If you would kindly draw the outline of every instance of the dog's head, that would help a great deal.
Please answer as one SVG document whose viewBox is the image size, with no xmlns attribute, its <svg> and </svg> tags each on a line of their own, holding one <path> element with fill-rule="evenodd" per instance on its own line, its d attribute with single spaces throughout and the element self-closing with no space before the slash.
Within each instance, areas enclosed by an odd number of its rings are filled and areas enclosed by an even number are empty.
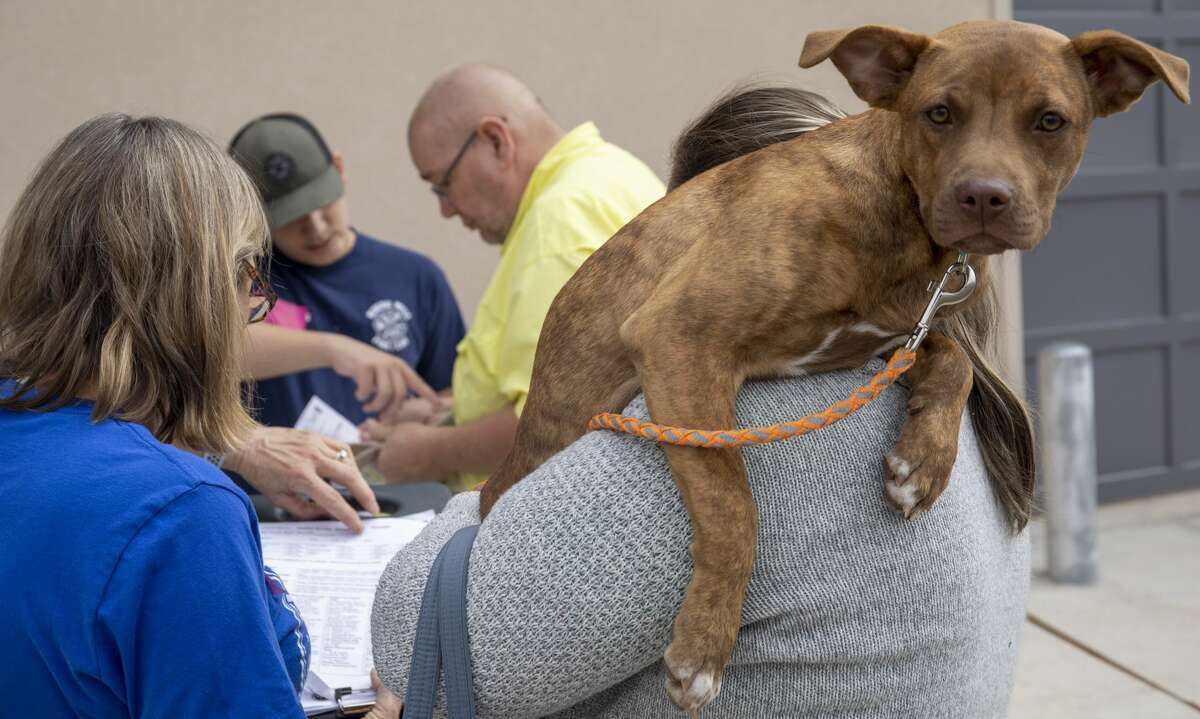
<svg viewBox="0 0 1200 719">
<path fill-rule="evenodd" d="M 936 244 L 973 253 L 987 254 L 1035 247 L 1047 233 L 1056 198 L 1073 176 L 1081 160 L 1092 120 L 1128 109 L 1151 83 L 1161 79 L 1182 102 L 1188 103 L 1188 62 L 1115 31 L 1087 32 L 1073 39 L 1039 26 L 1022 23 L 981 21 L 960 24 L 931 36 L 883 26 L 815 32 L 807 36 L 800 63 L 805 68 L 830 58 L 859 97 L 874 107 L 897 113 L 900 119 L 900 160 L 918 195 L 922 217 Z"/>
</svg>

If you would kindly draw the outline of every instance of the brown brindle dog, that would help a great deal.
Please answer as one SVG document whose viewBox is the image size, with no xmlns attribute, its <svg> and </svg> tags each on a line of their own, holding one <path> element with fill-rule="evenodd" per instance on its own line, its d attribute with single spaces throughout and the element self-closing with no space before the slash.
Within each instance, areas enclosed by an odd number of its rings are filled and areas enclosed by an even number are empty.
<svg viewBox="0 0 1200 719">
<path fill-rule="evenodd" d="M 1088 32 L 1072 40 L 1042 27 L 1012 22 L 968 22 L 930 36 L 879 26 L 811 33 L 799 63 L 806 68 L 830 58 L 871 110 L 716 167 L 680 187 L 636 217 L 591 257 L 555 298 L 539 341 L 530 392 L 512 452 L 483 490 L 481 514 L 487 513 L 503 492 L 583 433 L 589 418 L 597 412 L 620 411 L 640 388 L 657 423 L 704 429 L 733 428 L 735 397 L 744 379 L 856 367 L 902 344 L 929 299 L 927 283 L 939 279 L 960 251 L 971 252 L 981 286 L 988 278 L 986 255 L 1033 248 L 1047 234 L 1055 201 L 1080 164 L 1091 120 L 1125 110 L 1158 78 L 1187 103 L 1187 62 L 1114 31 Z M 665 656 L 670 697 L 680 707 L 695 713 L 715 697 L 739 626 L 743 597 L 755 556 L 756 512 L 739 451 L 666 446 L 665 451 L 694 528 L 694 571 Z M 930 333 L 909 376 L 908 419 L 887 462 L 891 470 L 884 497 L 909 519 L 930 507 L 945 487 L 955 460 L 959 423 L 972 383 L 971 365 L 959 346 L 942 334 Z"/>
</svg>

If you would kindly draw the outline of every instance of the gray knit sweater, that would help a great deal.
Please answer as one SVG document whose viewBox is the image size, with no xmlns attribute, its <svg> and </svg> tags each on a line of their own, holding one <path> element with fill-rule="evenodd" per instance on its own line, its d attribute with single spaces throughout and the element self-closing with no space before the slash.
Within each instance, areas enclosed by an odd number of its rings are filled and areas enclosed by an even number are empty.
<svg viewBox="0 0 1200 719">
<path fill-rule="evenodd" d="M 971 423 L 964 418 L 958 459 L 949 488 L 931 511 L 911 523 L 895 517 L 882 500 L 883 456 L 895 441 L 905 412 L 906 389 L 894 386 L 851 419 L 805 437 L 742 450 L 760 515 L 758 553 L 743 612 L 742 627 L 718 697 L 702 715 L 707 719 L 730 717 L 952 717 L 956 719 L 1004 717 L 1010 693 L 1029 578 L 1028 536 L 1011 537 L 985 476 Z M 691 528 L 661 449 L 642 440 L 596 431 L 578 440 L 506 494 L 478 533 L 470 564 L 468 619 L 479 717 L 681 717 L 666 698 L 661 658 L 691 570 L 688 552 Z M 378 585 L 372 624 L 375 662 L 385 684 L 403 696 L 418 609 L 428 570 L 440 546 L 460 527 L 477 522 L 477 493 L 457 495 L 438 518 L 391 562 Z M 844 398 L 883 364 L 875 362 L 860 370 L 746 384 L 739 399 L 738 418 L 743 427 L 797 418 Z M 641 397 L 625 411 L 636 416 L 648 416 Z"/>
</svg>

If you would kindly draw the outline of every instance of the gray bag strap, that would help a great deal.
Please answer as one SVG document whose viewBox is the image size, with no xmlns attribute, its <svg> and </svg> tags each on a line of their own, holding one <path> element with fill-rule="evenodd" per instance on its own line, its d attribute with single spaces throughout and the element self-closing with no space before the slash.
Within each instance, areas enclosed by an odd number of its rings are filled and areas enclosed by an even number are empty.
<svg viewBox="0 0 1200 719">
<path fill-rule="evenodd" d="M 440 551 L 432 566 L 424 591 L 417 625 L 408 685 L 404 701 L 404 719 L 431 719 L 439 675 L 444 670 L 444 683 L 449 719 L 474 719 L 475 712 L 466 610 L 466 589 L 470 553 L 479 525 L 471 525 L 457 531 Z"/>
<path fill-rule="evenodd" d="M 425 586 L 420 610 L 417 622 L 409 675 L 409 681 L 403 704 L 403 716 L 407 719 L 431 719 L 436 693 L 437 682 L 441 669 L 440 662 L 441 658 L 438 632 L 437 607 L 438 582 L 446 550 L 444 546 L 435 559 Z"/>
<path fill-rule="evenodd" d="M 473 675 L 471 663 L 466 608 L 466 594 L 470 554 L 478 529 L 478 524 L 458 530 L 443 551 L 448 555 L 441 570 L 438 603 L 438 619 L 447 706 L 450 719 L 474 719 Z"/>
</svg>

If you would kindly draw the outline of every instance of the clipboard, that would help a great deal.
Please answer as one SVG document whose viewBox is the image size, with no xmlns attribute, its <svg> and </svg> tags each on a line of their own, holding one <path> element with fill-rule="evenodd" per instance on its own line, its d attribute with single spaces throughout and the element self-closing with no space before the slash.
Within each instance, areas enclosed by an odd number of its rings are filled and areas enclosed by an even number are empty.
<svg viewBox="0 0 1200 719">
<path fill-rule="evenodd" d="M 346 719 L 366 715 L 375 705 L 376 696 L 374 691 L 355 692 L 349 688 L 332 689 L 314 672 L 310 672 L 304 687 L 306 695 L 311 695 L 311 699 L 302 695 L 302 703 L 306 717 L 313 719 Z"/>
</svg>

